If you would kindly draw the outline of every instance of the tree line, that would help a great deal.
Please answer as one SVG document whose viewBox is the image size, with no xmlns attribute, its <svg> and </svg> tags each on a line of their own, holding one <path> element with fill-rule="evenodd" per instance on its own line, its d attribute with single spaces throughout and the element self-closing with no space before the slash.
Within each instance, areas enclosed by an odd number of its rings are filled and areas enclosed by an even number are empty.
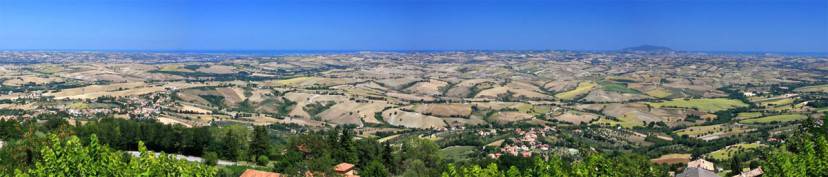
<svg viewBox="0 0 828 177">
<path fill-rule="evenodd" d="M 0 152 L 0 175 L 41 176 L 48 174 L 62 174 L 66 176 L 135 176 L 146 174 L 150 176 L 206 176 L 225 175 L 220 168 L 214 167 L 216 159 L 257 162 L 257 168 L 294 176 L 301 176 L 308 172 L 326 176 L 336 175 L 331 168 L 341 162 L 356 164 L 360 176 L 401 176 L 408 177 L 431 176 L 460 177 L 485 176 L 584 176 L 667 176 L 669 166 L 653 164 L 645 155 L 628 152 L 600 152 L 584 147 L 578 153 L 548 154 L 527 158 L 504 155 L 497 159 L 481 157 L 460 163 L 450 163 L 438 155 L 441 147 L 433 141 L 416 137 L 404 137 L 392 143 L 379 141 L 372 138 L 358 138 L 353 127 L 342 127 L 297 134 L 273 135 L 270 127 L 258 126 L 251 128 L 244 126 L 214 126 L 190 128 L 177 125 L 165 125 L 151 120 L 126 120 L 105 118 L 72 125 L 64 119 L 50 119 L 40 123 L 33 120 L 23 121 L 0 121 L 0 138 L 9 142 Z M 786 138 L 787 142 L 758 154 L 762 156 L 758 164 L 763 167 L 768 176 L 828 176 L 828 127 L 823 120 L 806 120 L 800 131 Z M 149 151 L 186 154 L 205 157 L 205 164 L 178 161 L 168 156 L 151 156 Z M 143 156 L 132 158 L 117 150 L 139 150 Z M 237 176 L 242 168 L 228 174 Z"/>
</svg>

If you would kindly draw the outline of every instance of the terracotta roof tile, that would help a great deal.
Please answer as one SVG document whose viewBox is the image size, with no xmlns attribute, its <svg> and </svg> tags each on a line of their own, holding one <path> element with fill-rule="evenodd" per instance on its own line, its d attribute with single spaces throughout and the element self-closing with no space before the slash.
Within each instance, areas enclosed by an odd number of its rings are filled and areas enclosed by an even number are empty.
<svg viewBox="0 0 828 177">
<path fill-rule="evenodd" d="M 277 173 L 260 171 L 251 169 L 247 169 L 239 176 L 242 177 L 281 177 L 281 174 Z"/>
</svg>

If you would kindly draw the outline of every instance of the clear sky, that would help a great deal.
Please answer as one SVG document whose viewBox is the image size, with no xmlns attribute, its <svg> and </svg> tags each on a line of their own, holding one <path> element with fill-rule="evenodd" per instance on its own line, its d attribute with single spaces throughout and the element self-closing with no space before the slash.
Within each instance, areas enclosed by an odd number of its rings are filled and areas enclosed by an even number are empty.
<svg viewBox="0 0 828 177">
<path fill-rule="evenodd" d="M 610 50 L 644 44 L 660 45 L 682 50 L 710 51 L 828 52 L 828 0 L 646 0 L 642 1 L 602 0 L 541 1 L 519 0 L 295 0 L 288 1 L 197 0 L 0 0 L 0 49 L 72 49 L 95 50 L 388 50 L 543 49 Z"/>
</svg>

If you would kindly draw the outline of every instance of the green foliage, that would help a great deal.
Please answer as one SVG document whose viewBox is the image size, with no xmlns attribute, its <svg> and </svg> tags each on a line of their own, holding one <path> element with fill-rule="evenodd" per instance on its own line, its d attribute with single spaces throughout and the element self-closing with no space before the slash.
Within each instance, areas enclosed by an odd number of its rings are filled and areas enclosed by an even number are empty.
<svg viewBox="0 0 828 177">
<path fill-rule="evenodd" d="M 308 104 L 304 107 L 303 108 L 312 118 L 316 120 L 321 120 L 319 119 L 318 114 L 328 109 L 335 104 L 334 102 L 330 101 L 326 102 L 315 102 L 311 104 Z"/>
<path fill-rule="evenodd" d="M 548 161 L 537 157 L 527 165 L 520 167 L 512 165 L 506 170 L 498 170 L 498 165 L 494 163 L 489 164 L 485 169 L 477 165 L 466 166 L 458 168 L 452 164 L 448 165 L 442 176 L 445 177 L 482 177 L 523 176 L 546 177 L 567 177 L 571 176 L 580 177 L 617 176 L 617 177 L 640 176 L 667 176 L 667 172 L 666 167 L 654 165 L 646 158 L 640 155 L 626 154 L 619 154 L 608 156 L 597 153 L 593 153 L 573 162 L 566 162 L 558 156 L 551 156 Z"/>
<path fill-rule="evenodd" d="M 269 155 L 270 149 L 271 149 L 271 145 L 270 136 L 268 132 L 267 127 L 263 126 L 255 126 L 254 128 L 253 137 L 250 144 L 250 151 L 251 155 L 258 156 L 264 156 Z"/>
<path fill-rule="evenodd" d="M 40 151 L 42 155 L 41 158 L 35 160 L 35 164 L 33 168 L 26 170 L 16 170 L 15 176 L 214 176 L 216 173 L 216 169 L 205 165 L 178 160 L 169 155 L 162 154 L 157 156 L 146 149 L 143 143 L 139 142 L 139 149 L 141 156 L 137 158 L 130 158 L 122 153 L 100 144 L 95 135 L 91 136 L 88 145 L 83 145 L 78 137 L 72 136 L 65 140 L 61 140 L 55 135 L 49 135 L 50 145 L 42 147 Z"/>
<path fill-rule="evenodd" d="M 282 98 L 282 103 L 278 105 L 277 110 L 277 115 L 287 115 L 296 104 L 296 102 L 286 99 Z"/>
<path fill-rule="evenodd" d="M 374 139 L 364 139 L 356 140 L 353 128 L 337 128 L 332 130 L 289 136 L 285 148 L 285 152 L 279 155 L 274 166 L 274 170 L 287 175 L 300 176 L 306 171 L 311 171 L 323 174 L 333 174 L 332 167 L 338 163 L 345 162 L 356 164 L 358 168 L 367 168 L 374 174 L 381 174 L 386 171 L 389 175 L 394 174 L 393 170 L 400 161 L 391 156 L 392 150 L 390 146 L 381 144 Z M 382 165 L 373 164 L 375 161 Z M 365 173 L 365 169 L 360 172 Z"/>
<path fill-rule="evenodd" d="M 390 176 L 390 174 L 387 169 L 383 163 L 377 160 L 373 160 L 375 161 L 372 161 L 366 166 L 361 170 L 359 174 L 363 176 L 378 177 L 386 177 Z"/>
<path fill-rule="evenodd" d="M 208 127 L 188 128 L 178 125 L 167 125 L 153 121 L 140 121 L 109 118 L 105 118 L 95 121 L 90 121 L 85 124 L 74 128 L 74 133 L 80 137 L 87 137 L 95 133 L 102 144 L 106 144 L 113 148 L 121 150 L 137 150 L 137 141 L 144 141 L 148 149 L 155 151 L 161 151 L 169 153 L 178 153 L 188 155 L 200 156 L 209 146 L 222 143 L 215 139 L 224 132 L 217 131 L 213 132 L 214 127 Z"/>
<path fill-rule="evenodd" d="M 269 165 L 267 164 L 271 161 L 270 160 L 267 156 L 263 155 L 260 155 L 256 160 L 257 165 L 264 166 Z"/>
<path fill-rule="evenodd" d="M 828 117 L 826 117 L 822 126 L 816 126 L 809 123 L 803 124 L 804 131 L 797 135 L 791 137 L 787 143 L 780 146 L 767 153 L 767 161 L 762 164 L 766 176 L 778 176 L 782 177 L 803 176 L 828 176 L 828 139 L 828 130 L 828 125 L 825 121 Z M 807 122 L 814 122 L 812 119 Z"/>
<path fill-rule="evenodd" d="M 204 163 L 208 165 L 213 165 L 213 166 L 217 164 L 218 158 L 219 158 L 217 153 L 213 152 L 205 152 L 202 157 L 204 159 Z"/>
<path fill-rule="evenodd" d="M 242 112 L 246 112 L 251 113 L 256 112 L 254 105 L 251 103 L 249 99 L 245 99 L 244 101 L 240 102 L 238 108 L 235 110 Z"/>
<path fill-rule="evenodd" d="M 223 127 L 217 131 L 222 132 L 218 135 L 223 135 L 221 138 L 221 142 L 218 146 L 218 152 L 222 152 L 220 156 L 233 160 L 247 160 L 248 154 L 250 132 L 246 127 L 238 126 L 229 126 L 227 127 Z"/>
<path fill-rule="evenodd" d="M 198 95 L 202 98 L 206 100 L 212 105 L 218 107 L 222 107 L 226 106 L 224 104 L 225 97 L 220 95 Z"/>
<path fill-rule="evenodd" d="M 603 87 L 604 90 L 609 91 L 623 93 L 639 94 L 641 93 L 637 90 L 636 90 L 629 88 L 624 84 L 615 83 L 604 81 L 598 83 Z"/>
<path fill-rule="evenodd" d="M 405 170 L 402 176 L 436 176 L 440 174 L 439 170 L 442 164 L 442 160 L 438 154 L 439 146 L 430 140 L 418 138 L 410 138 L 403 143 L 399 153 L 399 157 Z"/>
</svg>

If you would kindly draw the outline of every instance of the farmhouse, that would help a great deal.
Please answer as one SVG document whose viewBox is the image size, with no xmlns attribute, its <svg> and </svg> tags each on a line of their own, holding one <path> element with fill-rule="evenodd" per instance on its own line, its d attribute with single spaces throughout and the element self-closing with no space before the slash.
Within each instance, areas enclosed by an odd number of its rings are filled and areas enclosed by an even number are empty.
<svg viewBox="0 0 828 177">
<path fill-rule="evenodd" d="M 675 176 L 677 177 L 719 177 L 718 175 L 710 171 L 700 168 L 691 167 L 684 170 L 685 171 L 681 173 L 677 175 Z"/>
<path fill-rule="evenodd" d="M 251 169 L 247 169 L 239 176 L 242 177 L 281 177 L 282 175 L 278 173 L 268 172 L 255 170 Z"/>
<path fill-rule="evenodd" d="M 346 177 L 358 177 L 356 174 L 355 165 L 348 163 L 344 163 L 344 162 L 335 166 L 334 169 L 335 172 L 342 175 Z"/>
<path fill-rule="evenodd" d="M 688 163 L 687 166 L 688 169 L 692 168 L 696 168 L 703 169 L 710 171 L 715 171 L 715 166 L 712 162 L 702 159 L 698 159 Z"/>
</svg>

